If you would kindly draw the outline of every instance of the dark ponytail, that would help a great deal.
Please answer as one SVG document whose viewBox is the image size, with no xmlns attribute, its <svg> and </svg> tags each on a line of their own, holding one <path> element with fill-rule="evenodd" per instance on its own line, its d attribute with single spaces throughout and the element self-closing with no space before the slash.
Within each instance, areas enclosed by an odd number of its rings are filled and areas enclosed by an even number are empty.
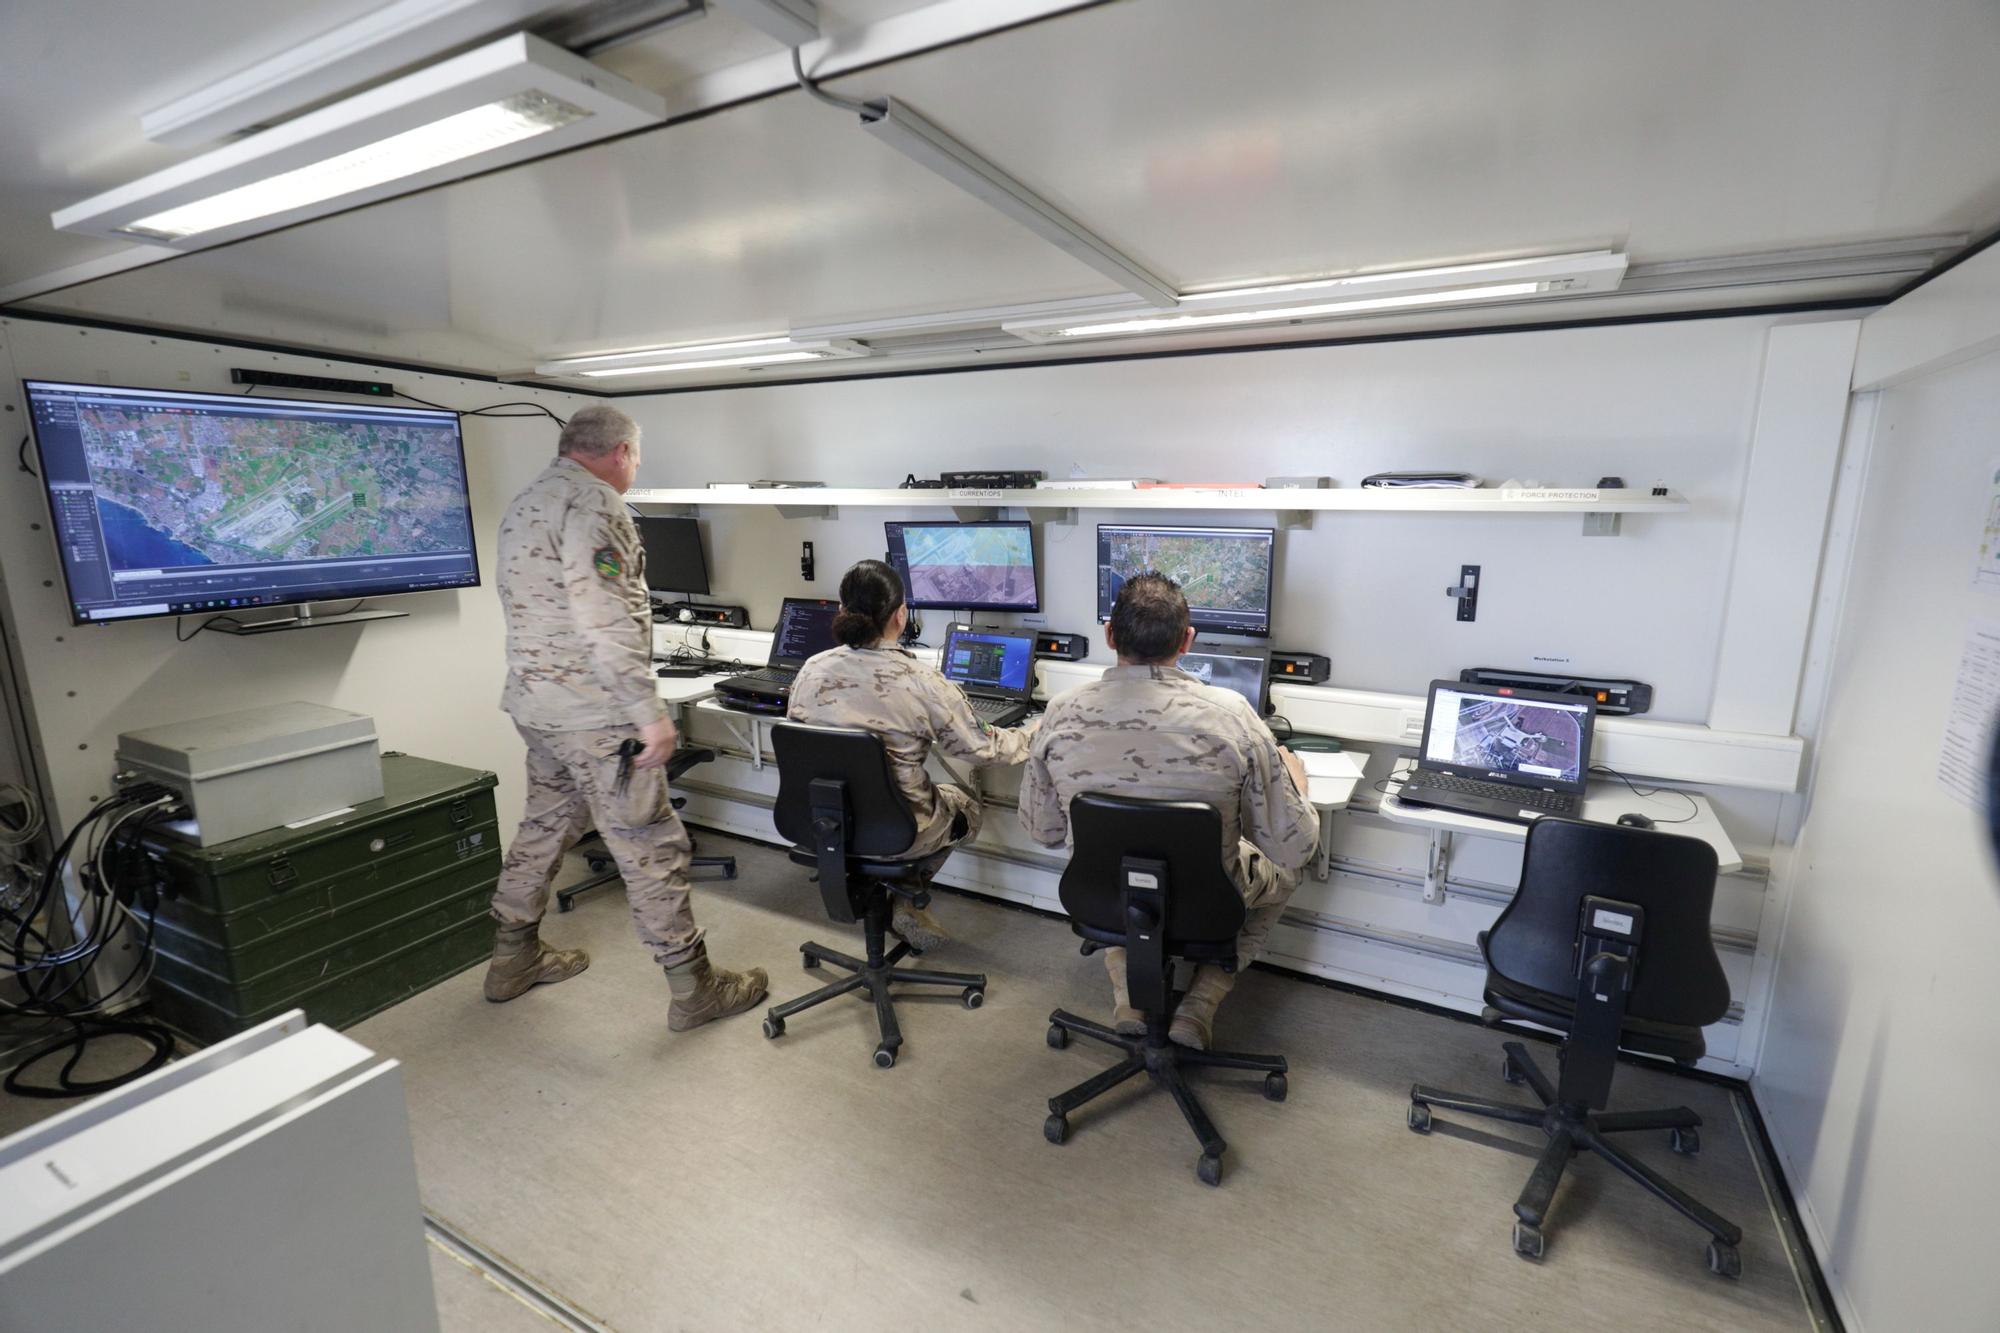
<svg viewBox="0 0 2000 1333">
<path fill-rule="evenodd" d="M 904 586 L 896 571 L 884 562 L 870 559 L 858 562 L 844 575 L 839 588 L 840 610 L 833 622 L 833 634 L 841 644 L 856 648 L 869 646 L 879 641 L 886 632 L 890 621 L 904 600 Z"/>
</svg>

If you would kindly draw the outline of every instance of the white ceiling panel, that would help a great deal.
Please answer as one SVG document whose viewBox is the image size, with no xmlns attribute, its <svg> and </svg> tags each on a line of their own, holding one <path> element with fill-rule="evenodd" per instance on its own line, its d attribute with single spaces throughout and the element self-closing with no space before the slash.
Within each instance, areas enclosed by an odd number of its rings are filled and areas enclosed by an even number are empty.
<svg viewBox="0 0 2000 1333">
<path fill-rule="evenodd" d="M 913 105 L 1145 266 L 1182 288 L 1613 245 L 1636 265 L 1901 236 L 1984 232 L 2000 222 L 2000 116 L 2000 6 L 1985 0 L 1695 0 L 1676 6 L 1531 0 L 1495 5 L 1389 0 L 1307 5 L 1294 0 L 1122 0 L 877 67 L 828 85 L 847 96 L 890 94 Z M 504 373 L 566 354 L 737 336 L 876 317 L 1070 299 L 1109 291 L 1106 281 L 868 137 L 850 116 L 791 92 L 676 126 L 71 289 L 38 303 L 52 308 Z M 1202 336 L 1211 343 L 1766 301 L 1870 297 L 1901 280 L 1854 278 L 1717 291 Z M 658 90 L 778 48 L 719 13 L 606 54 L 605 64 Z M 833 0 L 829 27 L 892 19 L 913 0 Z M 915 365 L 1139 349 L 1138 345 L 937 354 Z M 879 370 L 880 358 L 813 373 Z"/>
</svg>

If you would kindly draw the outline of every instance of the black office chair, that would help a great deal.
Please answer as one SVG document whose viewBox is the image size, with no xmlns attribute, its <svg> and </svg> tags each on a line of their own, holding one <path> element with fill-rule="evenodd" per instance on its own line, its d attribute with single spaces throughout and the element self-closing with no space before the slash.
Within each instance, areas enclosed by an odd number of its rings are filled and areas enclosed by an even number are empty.
<svg viewBox="0 0 2000 1333">
<path fill-rule="evenodd" d="M 614 859 L 597 831 L 592 829 L 573 848 L 583 856 L 593 876 L 557 891 L 557 905 L 559 913 L 572 910 L 576 898 L 584 893 L 621 878 Z M 717 752 L 709 748 L 684 748 L 676 750 L 666 766 L 669 784 L 677 783 L 683 774 L 700 764 L 717 759 Z M 726 880 L 737 877 L 737 861 L 733 855 L 712 856 L 692 855 L 690 864 L 692 869 L 721 869 Z M 684 797 L 674 796 L 670 800 L 675 811 L 683 810 L 686 802 Z"/>
<path fill-rule="evenodd" d="M 1575 1152 L 1592 1151 L 1711 1234 L 1706 1256 L 1710 1271 L 1733 1279 L 1741 1274 L 1740 1229 L 1616 1146 L 1609 1135 L 1666 1129 L 1674 1152 L 1697 1153 L 1701 1118 L 1688 1108 L 1605 1112 L 1619 1049 L 1665 1057 L 1687 1067 L 1705 1054 L 1704 1027 L 1723 1018 L 1729 1003 L 1728 984 L 1712 944 L 1710 915 L 1717 864 L 1711 845 L 1698 839 L 1629 827 L 1546 818 L 1530 827 L 1517 895 L 1480 942 L 1488 965 L 1484 1017 L 1491 1024 L 1520 1019 L 1567 1034 L 1559 1051 L 1560 1078 L 1553 1086 L 1519 1041 L 1504 1043 L 1501 1073 L 1506 1083 L 1526 1083 L 1541 1105 L 1524 1106 L 1417 1085 L 1411 1090 L 1410 1129 L 1428 1134 L 1434 1108 L 1540 1127 L 1549 1140 L 1515 1207 L 1514 1250 L 1538 1261 L 1545 1251 L 1544 1223 L 1561 1177 Z"/>
<path fill-rule="evenodd" d="M 878 1068 L 892 1068 L 903 1040 L 893 1006 L 891 986 L 896 983 L 960 987 L 963 1007 L 976 1010 L 984 1002 L 985 975 L 899 968 L 895 965 L 915 951 L 905 941 L 884 952 L 893 895 L 924 907 L 930 899 L 920 863 L 894 859 L 909 848 L 916 835 L 916 824 L 895 782 L 886 751 L 878 739 L 863 730 L 785 723 L 773 727 L 772 742 L 781 777 L 774 815 L 779 833 L 793 843 L 792 861 L 814 868 L 828 917 L 838 923 L 862 922 L 866 949 L 865 962 L 810 941 L 800 947 L 807 970 L 828 962 L 853 974 L 770 1009 L 762 1028 L 767 1039 L 782 1036 L 789 1017 L 842 995 L 859 992 L 873 1001 L 881 1037 L 873 1058 Z"/>
<path fill-rule="evenodd" d="M 1086 792 L 1070 802 L 1073 854 L 1060 882 L 1060 898 L 1087 955 L 1102 947 L 1125 947 L 1129 1000 L 1145 1019 L 1146 1033 L 1132 1037 L 1059 1009 L 1052 1013 L 1046 1041 L 1057 1050 L 1066 1047 L 1073 1032 L 1125 1051 L 1125 1061 L 1050 1099 L 1044 1134 L 1051 1143 L 1062 1144 L 1069 1135 L 1068 1114 L 1141 1072 L 1170 1094 L 1203 1148 L 1196 1171 L 1203 1183 L 1219 1185 L 1225 1142 L 1185 1081 L 1184 1066 L 1238 1069 L 1265 1072 L 1264 1095 L 1275 1102 L 1286 1099 L 1288 1062 L 1281 1056 L 1195 1050 L 1172 1043 L 1167 1036 L 1172 1013 L 1182 994 L 1172 983 L 1176 960 L 1236 968 L 1238 936 L 1247 918 L 1241 895 L 1221 864 L 1222 833 L 1219 812 L 1204 803 L 1148 800 Z"/>
</svg>

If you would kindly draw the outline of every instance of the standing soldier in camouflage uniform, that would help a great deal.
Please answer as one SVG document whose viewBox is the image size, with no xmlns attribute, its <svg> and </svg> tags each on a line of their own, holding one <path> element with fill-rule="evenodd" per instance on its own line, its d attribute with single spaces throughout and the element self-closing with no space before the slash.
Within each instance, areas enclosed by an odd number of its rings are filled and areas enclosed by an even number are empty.
<svg viewBox="0 0 2000 1333">
<path fill-rule="evenodd" d="M 925 768 L 933 746 L 946 755 L 977 764 L 1019 764 L 1025 759 L 1036 727 L 988 728 L 976 717 L 959 687 L 897 645 L 909 618 L 901 579 L 883 561 L 863 560 L 847 572 L 840 586 L 841 610 L 833 623 L 834 634 L 843 646 L 817 654 L 803 666 L 792 686 L 788 716 L 797 722 L 864 729 L 883 741 L 898 785 L 917 825 L 916 839 L 900 859 L 921 860 L 926 879 L 936 873 L 955 846 L 978 835 L 984 810 L 977 794 L 957 785 L 936 785 Z M 950 937 L 928 912 L 897 898 L 890 929 L 920 952 L 942 946 Z"/>
<path fill-rule="evenodd" d="M 1126 581 L 1117 598 L 1105 634 L 1120 663 L 1098 681 L 1064 693 L 1049 705 L 1026 768 L 1019 800 L 1019 819 L 1030 837 L 1049 847 L 1069 840 L 1068 805 L 1078 793 L 1107 792 L 1147 799 L 1203 801 L 1219 810 L 1223 827 L 1222 861 L 1250 911 L 1237 945 L 1239 971 L 1256 959 L 1317 846 L 1318 819 L 1306 796 L 1306 777 L 1299 757 L 1280 746 L 1249 704 L 1235 692 L 1203 685 L 1175 665 L 1194 640 L 1187 605 L 1177 583 L 1150 572 Z M 1180 1045 L 1207 1050 L 1215 1010 L 1234 982 L 1234 974 L 1204 963 L 1172 1018 L 1169 1036 Z M 1128 1001 L 1124 948 L 1104 950 L 1114 992 L 1113 1026 L 1122 1033 L 1138 1035 L 1144 1022 Z"/>
<path fill-rule="evenodd" d="M 640 459 L 640 431 L 633 419 L 607 405 L 578 411 L 560 435 L 559 456 L 511 503 L 500 524 L 498 592 L 506 617 L 509 673 L 501 701 L 528 746 L 525 815 L 505 861 L 491 909 L 500 926 L 484 992 L 488 1001 L 509 1001 L 538 984 L 566 981 L 589 965 L 583 950 L 552 950 L 537 938 L 554 873 L 567 849 L 594 824 L 620 869 L 638 935 L 664 967 L 672 994 L 667 1026 L 678 1032 L 751 1007 L 765 995 L 768 977 L 762 968 L 739 974 L 711 967 L 689 903 L 690 841 L 671 805 L 664 767 L 677 742 L 676 730 L 656 694 L 651 668 L 651 622 L 640 541 L 620 497 L 632 485 Z M 620 759 L 627 741 L 637 754 Z"/>
</svg>

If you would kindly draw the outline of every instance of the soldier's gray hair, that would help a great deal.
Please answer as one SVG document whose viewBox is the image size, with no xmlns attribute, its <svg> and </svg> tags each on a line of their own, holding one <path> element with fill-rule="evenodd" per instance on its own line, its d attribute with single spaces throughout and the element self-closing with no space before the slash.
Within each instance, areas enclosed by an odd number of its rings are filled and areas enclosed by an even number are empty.
<svg viewBox="0 0 2000 1333">
<path fill-rule="evenodd" d="M 570 419 L 559 439 L 559 454 L 590 458 L 597 458 L 609 453 L 621 443 L 639 444 L 641 432 L 638 423 L 627 414 L 610 405 L 592 405 L 577 411 Z"/>
</svg>

